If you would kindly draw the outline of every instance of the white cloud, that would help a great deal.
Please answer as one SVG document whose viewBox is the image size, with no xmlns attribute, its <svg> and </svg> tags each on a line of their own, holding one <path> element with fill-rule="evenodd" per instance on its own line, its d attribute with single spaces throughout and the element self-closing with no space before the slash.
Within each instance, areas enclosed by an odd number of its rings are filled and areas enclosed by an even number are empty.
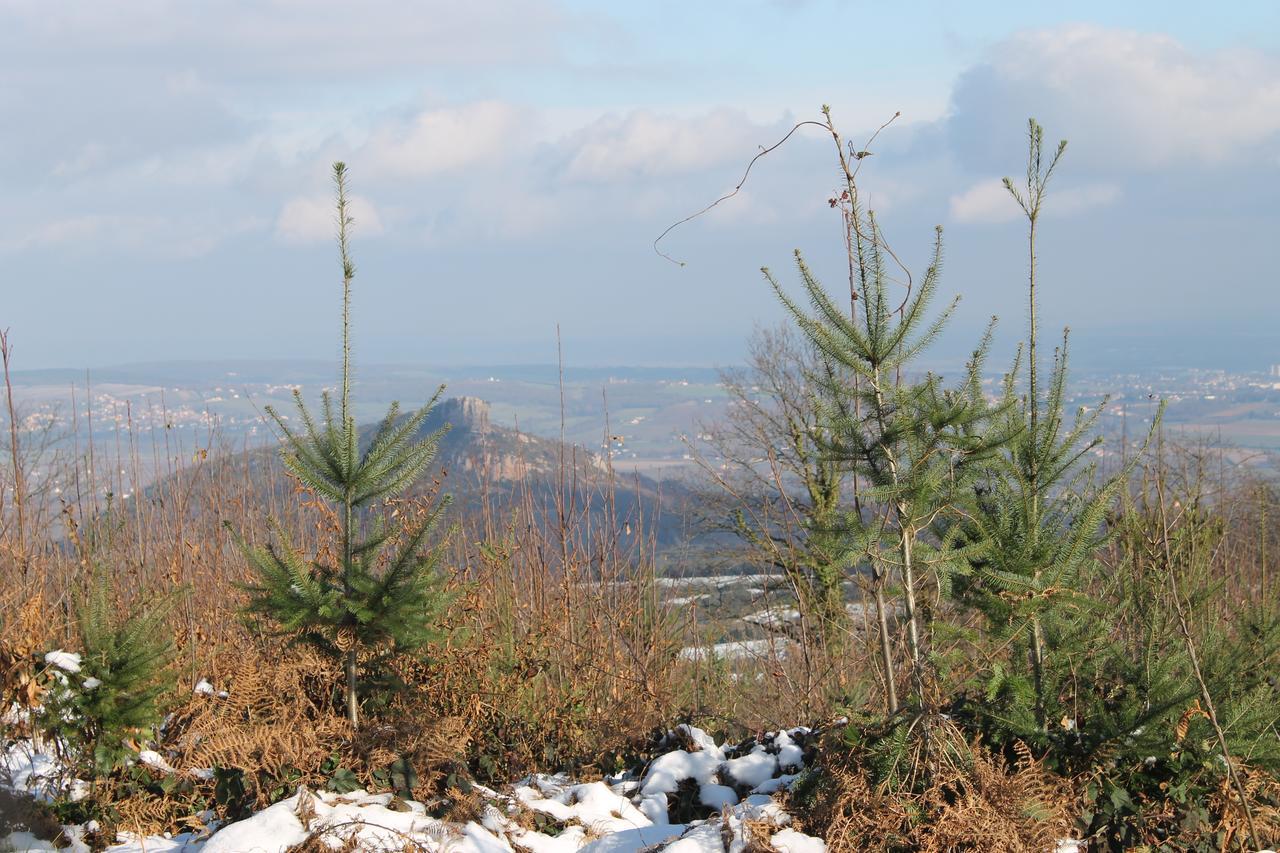
<svg viewBox="0 0 1280 853">
<path fill-rule="evenodd" d="M 974 184 L 967 190 L 950 198 L 949 205 L 950 216 L 954 221 L 967 224 L 1004 222 L 1016 219 L 1023 215 L 1018 203 L 1012 198 L 1000 179 L 988 179 Z M 1050 185 L 1044 204 L 1045 215 L 1068 216 L 1093 208 L 1109 205 L 1118 200 L 1121 194 L 1119 187 L 1111 184 L 1095 183 L 1059 190 Z"/>
<path fill-rule="evenodd" d="M 272 77 L 385 72 L 389 68 L 458 66 L 473 67 L 507 63 L 553 61 L 557 54 L 557 37 L 573 22 L 547 0 L 469 0 L 465 3 L 431 0 L 407 4 L 398 0 L 366 0 L 357 10 L 341 0 L 263 0 L 231 9 L 179 0 L 144 0 L 132 3 L 55 5 L 35 0 L 5 0 L 0 6 L 11 39 L 0 64 L 27 62 L 32 56 L 63 62 L 110 54 L 131 66 L 171 68 L 176 62 L 201 67 L 222 66 L 233 76 Z"/>
<path fill-rule="evenodd" d="M 264 229 L 268 223 L 257 217 L 213 221 L 139 214 L 95 214 L 42 220 L 22 227 L 9 228 L 10 236 L 0 241 L 0 252 L 19 252 L 27 250 L 100 251 L 104 248 L 152 257 L 193 258 L 206 255 L 224 241 L 235 236 Z"/>
<path fill-rule="evenodd" d="M 988 61 L 963 75 L 952 98 L 952 133 L 969 155 L 980 157 L 983 150 L 1006 156 L 1008 145 L 992 139 L 992 131 L 1033 114 L 1043 121 L 1051 135 L 1063 134 L 1072 139 L 1073 159 L 1111 170 L 1198 169 L 1204 164 L 1225 164 L 1257 144 L 1275 143 L 1280 135 L 1280 58 L 1241 47 L 1196 53 L 1169 35 L 1081 25 L 1018 34 L 993 49 Z"/>
<path fill-rule="evenodd" d="M 133 223 L 196 203 L 209 211 L 157 223 L 157 232 L 190 228 L 189 245 L 230 235 L 203 220 L 240 221 L 260 211 L 279 211 L 263 229 L 288 242 L 328 241 L 335 227 L 322 169 L 334 158 L 351 163 L 354 186 L 378 198 L 355 197 L 356 233 L 458 247 L 539 241 L 551 247 L 575 245 L 582 232 L 648 236 L 728 191 L 759 147 L 776 142 L 792 123 L 787 115 L 685 104 L 673 114 L 638 108 L 605 115 L 591 105 L 553 106 L 494 98 L 445 104 L 387 106 L 402 94 L 349 109 L 343 100 L 324 97 L 322 69 L 310 68 L 297 102 L 248 89 L 238 67 L 192 71 L 175 68 L 140 85 L 126 114 L 146 116 L 152 124 L 100 118 L 100 110 L 120 110 L 118 98 L 93 97 L 59 133 L 59 146 L 41 138 L 23 141 L 47 159 L 61 196 L 40 192 L 48 223 L 19 233 L 25 245 L 102 244 L 143 245 L 100 218 L 80 216 L 99 197 L 121 197 L 136 205 Z M 909 217 L 938 202 L 936 186 L 966 188 L 949 199 L 950 219 L 962 223 L 1005 222 L 1020 215 L 997 181 L 982 176 L 1018 172 L 1025 148 L 1019 129 L 1029 113 L 1072 141 L 1065 170 L 1053 187 L 1048 215 L 1069 215 L 1115 203 L 1122 192 L 1140 198 L 1139 171 L 1163 180 L 1207 162 L 1230 164 L 1245 150 L 1280 138 L 1280 61 L 1245 49 L 1195 53 L 1168 36 L 1075 26 L 1020 34 L 1003 43 L 958 82 L 949 119 L 904 133 L 897 125 L 880 140 L 867 170 L 863 199 L 879 212 Z M 834 186 L 828 137 L 807 129 L 755 166 L 745 191 L 696 224 L 729 229 L 798 224 L 822 214 L 826 196 Z M 378 5 L 379 23 L 358 23 L 361 58 L 331 57 L 331 71 L 350 62 L 388 74 L 408 60 L 403 32 L 439 40 L 454 27 L 480 26 L 470 11 L 448 19 L 403 21 L 393 4 Z M 150 0 L 194 56 L 217 56 L 244 23 L 225 21 L 226 32 L 202 34 L 196 14 L 167 0 Z M 30 3 L 22 26 L 51 44 L 57 31 L 83 41 L 93 15 L 40 18 Z M 160 50 L 145 33 L 103 18 L 105 52 Z M 334 0 L 320 0 L 325 13 L 301 25 L 301 43 L 317 45 L 333 36 Z M 255 14 L 282 28 L 306 5 L 294 0 L 270 0 Z M 298 71 L 297 46 L 289 43 L 290 57 L 255 56 L 281 78 Z M 375 30 L 393 41 L 381 65 L 363 39 Z M 35 110 L 37 98 L 17 87 L 6 96 Z M 420 67 L 471 61 L 426 56 Z M 531 7 L 525 10 L 554 29 L 563 25 Z"/>
<path fill-rule="evenodd" d="M 60 161 L 54 164 L 51 173 L 54 177 L 63 178 L 73 177 L 87 173 L 91 170 L 100 166 L 106 162 L 109 156 L 104 146 L 96 142 L 89 142 L 82 145 L 66 159 Z"/>
<path fill-rule="evenodd" d="M 336 218 L 333 199 L 328 196 L 317 195 L 294 198 L 285 204 L 276 221 L 276 236 L 288 242 L 302 243 L 332 240 L 336 232 Z M 350 214 L 353 220 L 352 232 L 361 236 L 375 236 L 383 233 L 384 228 L 377 210 L 366 198 L 352 194 L 349 198 Z"/>
<path fill-rule="evenodd" d="M 371 130 L 367 141 L 353 158 L 363 170 L 376 177 L 400 177 L 425 178 L 485 163 L 495 166 L 529 141 L 528 131 L 532 116 L 510 103 L 489 100 L 473 102 L 459 106 L 424 110 L 406 120 L 381 123 Z"/>
<path fill-rule="evenodd" d="M 1048 192 L 1049 200 L 1045 202 L 1049 215 L 1073 215 L 1094 208 L 1110 205 L 1119 200 L 1122 194 L 1120 188 L 1114 184 L 1098 183 L 1056 191 L 1051 188 Z"/>
<path fill-rule="evenodd" d="M 83 215 L 57 219 L 32 225 L 9 237 L 3 242 L 3 248 L 11 251 L 31 248 L 40 249 L 95 240 L 105 234 L 114 225 L 118 225 L 120 220 L 98 215 Z"/>
<path fill-rule="evenodd" d="M 986 222 L 991 223 L 1013 220 L 1020 215 L 1020 209 L 1004 187 L 999 179 L 981 181 L 960 194 L 951 196 L 949 204 L 950 217 L 957 222 L 966 223 Z"/>
<path fill-rule="evenodd" d="M 383 205 L 394 201 L 402 214 L 388 230 L 411 240 L 417 235 L 431 245 L 541 240 L 576 229 L 618 223 L 631 229 L 638 221 L 663 220 L 707 203 L 733 184 L 760 144 L 773 142 L 789 123 L 760 124 L 735 111 L 717 110 L 684 117 L 660 116 L 641 110 L 601 118 L 598 113 L 567 115 L 519 104 L 487 100 L 423 110 L 406 119 L 383 120 L 369 131 L 362 143 L 344 150 L 329 144 L 304 156 L 311 165 L 338 155 L 352 163 L 357 186 L 371 180 Z M 756 169 L 750 189 L 775 184 L 756 198 L 743 193 L 717 210 L 717 220 L 756 224 L 777 221 L 786 193 L 777 189 L 778 174 L 785 173 L 778 155 Z M 281 227 L 277 232 L 317 235 L 331 231 L 327 209 L 308 194 L 309 205 L 290 212 L 297 229 Z"/>
<path fill-rule="evenodd" d="M 622 117 L 601 118 L 569 137 L 568 144 L 572 152 L 565 172 L 570 179 L 595 182 L 617 182 L 642 177 L 671 176 L 704 168 L 721 163 L 732 157 L 740 159 L 744 165 L 754 151 L 750 146 L 761 142 L 762 128 L 737 111 L 719 110 L 690 118 L 659 115 L 639 109 Z"/>
</svg>

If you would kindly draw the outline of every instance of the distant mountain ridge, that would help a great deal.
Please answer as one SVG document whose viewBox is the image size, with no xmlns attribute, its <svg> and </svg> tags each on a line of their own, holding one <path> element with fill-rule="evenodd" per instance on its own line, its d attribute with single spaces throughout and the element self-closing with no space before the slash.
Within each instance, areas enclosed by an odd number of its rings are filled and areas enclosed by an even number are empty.
<svg viewBox="0 0 1280 853">
<path fill-rule="evenodd" d="M 562 446 L 559 441 L 532 435 L 492 423 L 489 403 L 477 397 L 464 396 L 444 399 L 432 410 L 420 430 L 423 437 L 448 424 L 449 430 L 441 440 L 435 467 L 443 467 L 451 477 L 512 483 L 527 477 L 539 478 L 558 471 L 562 458 L 566 465 L 576 465 L 581 473 L 608 474 L 608 466 L 601 457 L 580 447 Z M 374 427 L 366 426 L 360 430 L 365 439 L 372 434 Z"/>
<path fill-rule="evenodd" d="M 580 447 L 493 424 L 488 403 L 478 397 L 447 398 L 436 405 L 421 426 L 417 437 L 424 438 L 448 424 L 435 459 L 417 489 L 426 491 L 435 480 L 454 499 L 455 512 L 468 513 L 486 509 L 501 511 L 518 499 L 531 499 L 535 507 L 552 508 L 562 487 L 567 493 L 564 498 L 588 515 L 603 521 L 607 509 L 629 536 L 654 535 L 660 544 L 673 544 L 684 535 L 684 519 L 678 498 L 686 491 L 675 483 L 661 483 L 637 473 L 617 474 L 610 480 L 611 469 L 604 457 Z M 267 496 L 286 501 L 292 487 L 279 462 L 280 445 L 274 444 L 224 454 L 214 461 L 224 475 L 248 481 L 251 493 L 260 494 L 262 506 L 270 505 Z M 366 424 L 359 429 L 362 444 L 370 441 L 378 425 Z M 157 495 L 168 491 L 165 479 L 144 491 Z M 193 472 L 183 471 L 171 476 L 186 480 Z"/>
<path fill-rule="evenodd" d="M 480 398 L 465 396 L 442 400 L 431 412 L 418 433 L 423 437 L 448 424 L 430 474 L 445 474 L 443 487 L 463 509 L 479 509 L 487 499 L 491 508 L 498 508 L 525 488 L 536 503 L 549 506 L 560 487 L 576 491 L 576 503 L 590 514 L 602 515 L 606 507 L 606 494 L 612 483 L 611 510 L 629 535 L 653 534 L 661 544 L 672 544 L 685 535 L 685 520 L 680 508 L 686 490 L 672 482 L 661 483 L 639 473 L 613 473 L 603 456 L 580 447 L 492 423 L 489 404 Z M 369 437 L 375 427 L 362 427 L 362 435 Z"/>
</svg>

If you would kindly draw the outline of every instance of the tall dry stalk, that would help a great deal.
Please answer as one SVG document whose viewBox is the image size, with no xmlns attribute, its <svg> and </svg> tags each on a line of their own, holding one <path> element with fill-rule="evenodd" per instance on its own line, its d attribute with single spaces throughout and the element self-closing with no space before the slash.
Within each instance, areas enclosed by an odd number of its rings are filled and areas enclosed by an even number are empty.
<svg viewBox="0 0 1280 853">
<path fill-rule="evenodd" d="M 0 330 L 0 360 L 2 360 L 6 393 L 6 405 L 9 423 L 12 489 L 13 500 L 16 516 L 17 551 L 15 556 L 20 568 L 23 579 L 27 578 L 29 569 L 27 545 L 26 500 L 26 488 L 20 456 L 19 441 L 18 415 L 14 400 L 10 368 L 10 362 L 12 347 L 9 337 L 9 329 Z M 4 505 L 0 501 L 0 509 Z"/>
</svg>

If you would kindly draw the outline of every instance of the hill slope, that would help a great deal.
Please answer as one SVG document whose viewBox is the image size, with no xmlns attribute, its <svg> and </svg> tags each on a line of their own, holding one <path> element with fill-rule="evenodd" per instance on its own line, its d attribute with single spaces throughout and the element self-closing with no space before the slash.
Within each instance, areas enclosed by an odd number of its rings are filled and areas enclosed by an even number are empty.
<svg viewBox="0 0 1280 853">
<path fill-rule="evenodd" d="M 418 432 L 422 438 L 446 425 L 450 427 L 441 440 L 435 461 L 424 477 L 417 493 L 425 492 L 436 483 L 454 499 L 454 516 L 467 516 L 489 510 L 502 519 L 517 501 L 533 508 L 537 517 L 555 518 L 558 495 L 569 513 L 597 524 L 610 516 L 628 537 L 651 535 L 664 547 L 675 544 L 684 538 L 683 506 L 687 491 L 676 483 L 660 483 L 639 473 L 615 473 L 604 458 L 583 448 L 493 424 L 488 404 L 477 397 L 447 398 L 434 408 Z M 214 461 L 218 473 L 207 476 L 242 483 L 258 506 L 275 506 L 287 499 L 292 486 L 279 461 L 277 444 L 224 454 Z M 152 496 L 171 493 L 175 485 L 188 488 L 196 484 L 190 470 L 173 475 L 183 481 L 178 485 L 166 478 L 152 485 L 145 493 Z M 370 424 L 360 428 L 362 442 L 369 441 L 377 426 Z"/>
</svg>

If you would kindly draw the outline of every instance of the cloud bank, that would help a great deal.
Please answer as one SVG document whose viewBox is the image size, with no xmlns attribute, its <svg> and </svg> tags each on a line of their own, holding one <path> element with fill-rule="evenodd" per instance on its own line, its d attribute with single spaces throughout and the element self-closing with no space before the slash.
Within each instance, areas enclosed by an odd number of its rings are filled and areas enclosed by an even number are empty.
<svg viewBox="0 0 1280 853">
<path fill-rule="evenodd" d="M 293 263 L 308 275 L 323 268 L 312 257 L 333 232 L 326 171 L 336 158 L 351 165 L 357 238 L 385 260 L 371 264 L 389 291 L 421 307 L 442 299 L 452 317 L 453 352 L 484 335 L 527 340 L 563 321 L 593 340 L 628 343 L 620 359 L 633 359 L 656 334 L 718 341 L 719 350 L 688 346 L 690 360 L 728 350 L 756 320 L 780 315 L 754 277 L 760 263 L 783 264 L 797 245 L 838 271 L 838 226 L 825 202 L 836 184 L 828 136 L 807 130 L 757 164 L 744 193 L 670 236 L 666 247 L 693 262 L 682 272 L 655 256 L 649 244 L 662 229 L 733 187 L 750 158 L 818 106 L 796 102 L 793 111 L 636 92 L 604 107 L 574 100 L 574 83 L 587 75 L 643 76 L 581 55 L 584 41 L 629 43 L 621 25 L 547 2 L 408 5 L 381 1 L 355 12 L 334 2 L 245 4 L 239 14 L 217 15 L 199 5 L 157 0 L 128 6 L 1 3 L 8 49 L 0 52 L 1 162 L 0 255 L 27 280 L 44 277 L 85 307 L 83 324 L 96 322 L 104 292 L 133 294 L 140 303 L 182 298 L 183 282 L 241 277 L 281 304 L 306 292 L 305 282 L 279 273 Z M 1280 226 L 1272 201 L 1280 190 L 1280 57 L 1251 48 L 1196 49 L 1167 34 L 1071 25 L 1020 31 L 990 44 L 952 81 L 945 112 L 905 117 L 884 133 L 865 167 L 866 193 L 912 255 L 921 255 L 933 223 L 949 225 L 949 266 L 979 312 L 994 311 L 1007 300 L 992 278 L 1017 279 L 1018 267 L 989 261 L 1016 245 L 1019 213 L 999 183 L 1023 169 L 1027 116 L 1072 141 L 1047 212 L 1064 244 L 1046 254 L 1046 274 L 1073 278 L 1072 301 L 1057 306 L 1069 321 L 1076 302 L 1119 298 L 1118 311 L 1153 299 L 1139 289 L 1130 300 L 1116 282 L 1161 289 L 1155 318 L 1191 319 L 1206 276 L 1236 277 L 1266 266 L 1267 235 Z M 37 290 L 17 289 L 14 325 L 54 334 Z M 1242 283 L 1234 298 L 1257 316 L 1279 307 L 1273 289 Z M 884 117 L 858 114 L 830 98 L 848 137 L 863 139 Z M 413 337 L 390 319 L 369 333 L 401 343 Z M 269 324 L 226 309 L 256 342 Z M 496 316 L 494 305 L 513 305 L 512 316 Z"/>
</svg>

